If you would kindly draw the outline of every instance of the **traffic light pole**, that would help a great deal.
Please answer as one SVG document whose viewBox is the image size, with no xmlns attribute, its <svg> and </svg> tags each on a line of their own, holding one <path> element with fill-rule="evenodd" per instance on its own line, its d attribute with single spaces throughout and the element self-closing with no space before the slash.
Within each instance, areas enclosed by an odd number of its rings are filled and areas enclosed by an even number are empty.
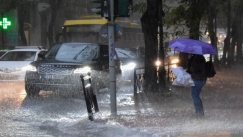
<svg viewBox="0 0 243 137">
<path fill-rule="evenodd" d="M 114 60 L 115 55 L 115 51 L 114 36 L 115 38 L 114 31 L 114 0 L 110 0 L 110 16 L 108 24 L 108 33 L 109 51 L 109 65 L 110 83 L 110 100 L 111 114 L 112 116 L 116 116 L 117 115 L 117 111 L 116 94 L 116 75 L 115 60 Z"/>
</svg>

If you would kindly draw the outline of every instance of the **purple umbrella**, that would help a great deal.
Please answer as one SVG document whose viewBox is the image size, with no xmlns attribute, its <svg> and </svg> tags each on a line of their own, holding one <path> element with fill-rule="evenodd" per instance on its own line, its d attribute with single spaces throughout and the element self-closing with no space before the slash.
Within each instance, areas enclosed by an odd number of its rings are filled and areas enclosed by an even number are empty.
<svg viewBox="0 0 243 137">
<path fill-rule="evenodd" d="M 172 48 L 178 51 L 187 53 L 198 54 L 202 55 L 205 54 L 215 54 L 217 53 L 213 46 L 211 44 L 198 40 L 191 39 L 185 38 L 178 38 L 176 39 L 175 39 L 169 42 L 169 48 Z"/>
</svg>

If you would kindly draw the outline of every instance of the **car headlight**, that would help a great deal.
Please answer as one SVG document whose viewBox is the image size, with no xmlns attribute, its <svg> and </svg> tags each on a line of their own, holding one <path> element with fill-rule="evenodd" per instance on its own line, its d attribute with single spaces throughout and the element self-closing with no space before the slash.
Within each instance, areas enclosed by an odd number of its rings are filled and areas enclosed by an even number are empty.
<svg viewBox="0 0 243 137">
<path fill-rule="evenodd" d="M 22 67 L 22 71 L 31 71 L 36 72 L 37 71 L 36 67 L 31 65 L 26 65 L 28 66 Z"/>
<path fill-rule="evenodd" d="M 155 64 L 158 68 L 161 64 L 161 61 L 160 60 L 156 60 Z"/>
<path fill-rule="evenodd" d="M 74 73 L 86 73 L 90 72 L 91 68 L 89 67 L 85 67 L 81 68 L 78 68 L 74 70 Z"/>
<path fill-rule="evenodd" d="M 174 59 L 170 62 L 173 64 L 178 63 L 180 61 L 178 59 Z"/>
<path fill-rule="evenodd" d="M 135 68 L 136 66 L 136 64 L 132 62 L 133 63 L 129 63 L 127 64 L 122 66 L 122 69 L 126 69 L 131 70 Z"/>
<path fill-rule="evenodd" d="M 177 63 L 180 61 L 177 59 L 173 59 L 171 62 L 171 67 L 177 68 L 175 67 L 177 67 Z"/>
</svg>

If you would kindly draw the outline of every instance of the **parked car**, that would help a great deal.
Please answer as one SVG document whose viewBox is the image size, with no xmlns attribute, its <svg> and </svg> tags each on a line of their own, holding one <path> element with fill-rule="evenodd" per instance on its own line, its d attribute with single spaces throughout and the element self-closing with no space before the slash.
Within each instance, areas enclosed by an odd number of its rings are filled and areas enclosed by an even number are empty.
<svg viewBox="0 0 243 137">
<path fill-rule="evenodd" d="M 82 86 L 80 78 L 80 74 L 85 76 L 89 73 L 91 74 L 92 86 L 95 92 L 104 87 L 101 86 L 108 86 L 109 82 L 109 71 L 108 73 L 109 65 L 109 60 L 108 45 L 101 45 L 94 43 L 73 43 L 59 43 L 52 46 L 42 58 L 42 60 L 35 61 L 30 64 L 30 69 L 26 71 L 25 82 L 25 88 L 27 95 L 38 95 L 41 90 L 55 91 L 74 92 L 78 92 L 82 91 Z M 117 56 L 115 59 L 116 63 L 117 72 L 120 72 L 120 62 Z"/>
<path fill-rule="evenodd" d="M 144 67 L 145 61 L 144 63 L 145 53 L 145 48 L 140 46 L 136 47 L 118 47 L 116 48 L 117 54 L 119 58 L 121 61 L 121 65 L 122 75 L 121 79 L 126 80 L 133 80 L 134 74 L 134 69 L 136 68 L 140 68 Z"/>
<path fill-rule="evenodd" d="M 38 56 L 38 54 L 43 53 L 47 50 L 40 47 L 36 47 L 38 46 L 32 47 L 26 46 L 25 48 L 17 49 L 10 50 L 5 53 L 0 59 L 0 81 L 23 80 L 24 80 L 25 73 L 28 66 L 32 61 L 35 61 L 39 59 Z"/>
</svg>

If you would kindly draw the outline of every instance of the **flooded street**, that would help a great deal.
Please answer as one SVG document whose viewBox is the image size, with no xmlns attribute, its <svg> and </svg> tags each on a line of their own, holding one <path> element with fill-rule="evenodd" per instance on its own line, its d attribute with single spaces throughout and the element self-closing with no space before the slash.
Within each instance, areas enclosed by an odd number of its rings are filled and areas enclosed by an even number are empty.
<svg viewBox="0 0 243 137">
<path fill-rule="evenodd" d="M 241 71 L 243 66 L 236 66 L 235 68 L 227 69 L 220 69 L 214 78 L 208 79 L 206 86 L 204 88 L 201 96 L 205 110 L 205 118 L 201 119 L 197 119 L 194 115 L 194 109 L 190 95 L 190 87 L 171 87 L 171 96 L 164 96 L 160 93 L 140 93 L 136 96 L 133 95 L 133 89 L 132 85 L 123 85 L 122 88 L 117 88 L 117 117 L 110 117 L 110 95 L 107 89 L 102 90 L 97 94 L 97 98 L 100 112 L 94 114 L 94 121 L 89 121 L 84 99 L 82 94 L 73 95 L 47 91 L 41 91 L 39 96 L 35 97 L 27 97 L 24 88 L 24 82 L 1 82 L 0 97 L 0 105 L 1 109 L 0 116 L 0 136 L 13 136 L 26 137 L 30 136 L 49 137 L 64 137 L 68 136 L 73 137 L 116 137 L 124 137 L 128 136 L 139 137 L 210 137 L 218 136 L 223 137 L 243 137 L 243 112 L 242 75 Z"/>
<path fill-rule="evenodd" d="M 1 92 L 0 102 L 1 112 L 0 116 L 1 121 L 0 136 L 57 136 L 55 135 L 62 136 L 66 136 L 56 129 L 57 123 L 62 122 L 66 123 L 64 125 L 73 120 L 77 122 L 77 118 L 82 118 L 86 119 L 87 113 L 84 104 L 83 100 L 79 97 L 66 96 L 59 95 L 55 93 L 42 91 L 38 97 L 27 97 L 24 88 L 24 82 L 16 82 L 10 83 L 4 82 L 6 83 L 1 83 L 1 88 L 0 92 Z"/>
<path fill-rule="evenodd" d="M 62 93 L 47 91 L 41 91 L 39 96 L 33 97 L 27 97 L 25 91 L 23 82 L 2 82 L 0 85 L 2 87 L 0 90 L 1 95 L 0 104 L 1 109 L 0 116 L 1 123 L 0 128 L 0 136 L 13 136 L 26 137 L 30 136 L 49 137 L 59 136 L 63 137 L 70 136 L 74 137 L 93 136 L 103 136 L 105 137 L 110 136 L 114 136 L 114 131 L 121 132 L 125 132 L 121 135 L 117 135 L 120 136 L 127 135 L 132 133 L 137 136 L 141 136 L 143 134 L 147 136 L 153 135 L 150 133 L 143 133 L 143 130 L 136 133 L 137 131 L 133 129 L 126 128 L 116 124 L 116 122 L 103 123 L 100 119 L 105 119 L 110 117 L 110 110 L 109 95 L 107 90 L 105 89 L 99 93 L 98 97 L 100 112 L 94 115 L 97 120 L 93 122 L 88 120 L 88 116 L 84 98 L 82 94 L 73 95 Z M 125 94 L 121 96 L 121 102 L 125 101 L 123 106 L 126 106 L 126 98 L 131 99 L 131 93 L 128 97 Z"/>
</svg>

